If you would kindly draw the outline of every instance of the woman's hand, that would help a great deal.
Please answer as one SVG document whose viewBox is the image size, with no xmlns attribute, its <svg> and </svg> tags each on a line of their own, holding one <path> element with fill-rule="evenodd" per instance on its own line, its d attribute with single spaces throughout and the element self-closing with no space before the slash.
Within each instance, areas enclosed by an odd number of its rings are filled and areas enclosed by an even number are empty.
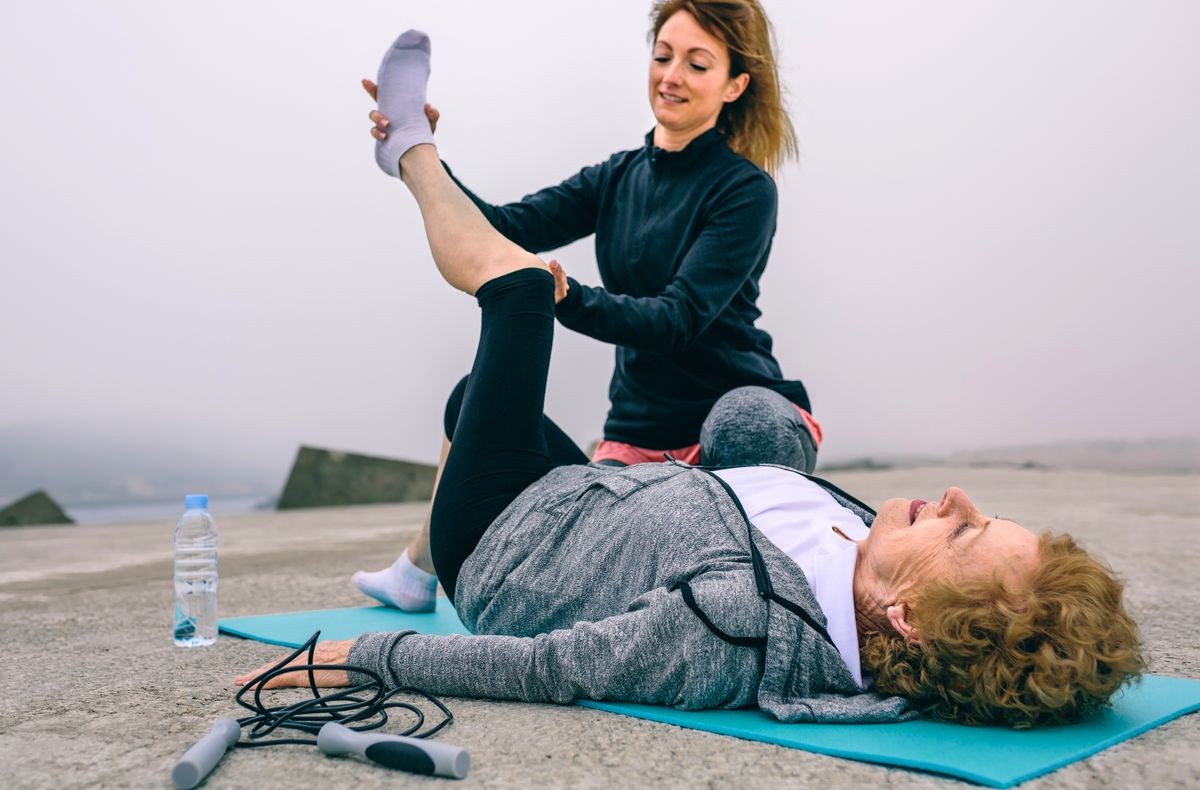
<svg viewBox="0 0 1200 790">
<path fill-rule="evenodd" d="M 312 664 L 347 664 L 349 651 L 355 640 L 341 640 L 339 641 L 321 641 L 316 644 Z M 317 687 L 344 687 L 350 685 L 348 674 L 345 670 L 315 670 L 313 674 Z M 303 671 L 292 671 L 272 678 L 262 688 L 308 687 L 308 673 Z M 237 686 L 243 686 L 270 669 L 286 656 L 282 656 L 234 679 Z M 308 663 L 308 655 L 305 651 L 286 666 L 296 666 Z"/>
<path fill-rule="evenodd" d="M 391 121 L 377 110 L 372 110 L 369 114 L 369 119 L 376 124 L 371 130 L 371 135 L 377 140 L 384 140 L 387 135 L 386 130 Z M 432 105 L 427 103 L 423 108 L 430 124 L 431 131 L 436 132 L 436 127 L 441 113 Z M 363 79 L 362 84 L 365 91 L 370 95 L 372 99 L 377 101 L 377 85 L 368 79 Z"/>
<path fill-rule="evenodd" d="M 550 271 L 554 277 L 555 285 L 555 304 L 559 303 L 566 297 L 569 292 L 569 285 L 565 271 L 557 260 L 551 260 L 548 265 Z"/>
</svg>

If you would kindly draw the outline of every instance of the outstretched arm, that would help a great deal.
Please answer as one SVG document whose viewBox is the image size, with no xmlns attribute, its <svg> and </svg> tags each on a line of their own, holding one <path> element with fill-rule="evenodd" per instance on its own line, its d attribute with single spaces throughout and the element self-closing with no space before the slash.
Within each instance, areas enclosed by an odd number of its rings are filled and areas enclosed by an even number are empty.
<svg viewBox="0 0 1200 790">
<path fill-rule="evenodd" d="M 666 353 L 682 351 L 692 344 L 741 292 L 770 248 L 775 228 L 777 197 L 773 182 L 764 176 L 739 185 L 713 203 L 711 214 L 668 285 L 656 296 L 639 297 L 612 293 L 602 288 L 584 286 L 570 279 L 570 294 L 560 302 L 557 312 L 559 321 L 566 327 L 602 341 L 631 348 Z"/>
<path fill-rule="evenodd" d="M 360 637 L 349 654 L 350 661 L 381 674 L 388 686 L 415 686 L 435 694 L 530 701 L 566 703 L 577 699 L 611 700 L 663 704 L 695 709 L 749 705 L 754 701 L 759 679 L 760 649 L 730 645 L 709 632 L 684 603 L 679 592 L 659 588 L 642 597 L 639 608 L 596 622 L 580 622 L 573 627 L 531 637 L 495 636 L 435 636 L 412 633 L 368 634 Z"/>
<path fill-rule="evenodd" d="M 498 205 L 489 203 L 472 192 L 454 175 L 447 164 L 447 170 L 456 183 L 481 211 L 490 224 L 506 237 L 523 248 L 532 252 L 544 252 L 557 249 L 594 233 L 596 229 L 598 209 L 598 195 L 601 189 L 602 170 L 600 166 L 587 167 L 559 184 L 538 191 L 524 197 L 519 201 Z"/>
<path fill-rule="evenodd" d="M 611 700 L 672 705 L 692 709 L 745 706 L 754 703 L 760 678 L 761 648 L 734 646 L 711 634 L 684 602 L 680 592 L 659 588 L 643 596 L 637 608 L 619 615 L 532 637 L 455 635 L 449 636 L 425 635 L 410 631 L 365 634 L 354 641 L 319 642 L 316 654 L 318 663 L 346 663 L 379 673 L 389 688 L 411 686 L 439 695 L 565 703 L 578 699 Z M 365 679 L 342 671 L 317 672 L 319 686 L 345 686 Z M 307 675 L 298 671 L 274 678 L 265 687 L 307 686 Z M 274 665 L 273 661 L 236 679 L 240 686 Z"/>
</svg>

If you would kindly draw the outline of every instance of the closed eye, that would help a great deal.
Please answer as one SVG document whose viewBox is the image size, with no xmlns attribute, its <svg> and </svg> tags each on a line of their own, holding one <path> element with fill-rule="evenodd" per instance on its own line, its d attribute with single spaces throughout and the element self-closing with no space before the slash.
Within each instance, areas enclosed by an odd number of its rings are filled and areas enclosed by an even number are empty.
<svg viewBox="0 0 1200 790">
<path fill-rule="evenodd" d="M 949 540 L 953 541 L 970 528 L 970 522 L 964 522 L 956 527 L 950 536 Z"/>
</svg>

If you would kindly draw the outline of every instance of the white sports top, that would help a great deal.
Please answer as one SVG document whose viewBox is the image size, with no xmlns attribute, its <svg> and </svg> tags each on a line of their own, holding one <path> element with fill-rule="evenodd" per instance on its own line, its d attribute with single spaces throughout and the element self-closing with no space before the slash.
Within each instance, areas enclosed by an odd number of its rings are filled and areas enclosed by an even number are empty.
<svg viewBox="0 0 1200 790">
<path fill-rule="evenodd" d="M 857 553 L 857 541 L 865 539 L 869 530 L 857 515 L 837 502 L 823 487 L 792 471 L 768 466 L 726 469 L 714 472 L 732 488 L 750 522 L 798 565 L 804 574 L 827 621 L 826 630 L 858 686 L 865 688 L 861 674 L 852 585 Z M 835 526 L 852 541 L 847 540 L 832 530 Z"/>
</svg>

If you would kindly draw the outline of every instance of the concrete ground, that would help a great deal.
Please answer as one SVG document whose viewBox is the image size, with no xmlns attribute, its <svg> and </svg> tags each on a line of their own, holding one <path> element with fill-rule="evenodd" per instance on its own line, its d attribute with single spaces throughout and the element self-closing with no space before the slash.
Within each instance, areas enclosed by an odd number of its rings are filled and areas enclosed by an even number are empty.
<svg viewBox="0 0 1200 790">
<path fill-rule="evenodd" d="M 270 646 L 223 636 L 211 649 L 177 649 L 171 643 L 171 523 L 0 529 L 0 632 L 3 640 L 0 754 L 4 787 L 167 786 L 174 760 L 220 716 L 235 716 L 233 676 L 281 654 Z M 872 504 L 890 496 L 936 498 L 949 483 L 964 486 L 984 511 L 1016 519 L 1035 529 L 1068 530 L 1109 561 L 1128 580 L 1127 602 L 1142 628 L 1153 673 L 1200 678 L 1200 584 L 1200 476 L 1120 476 L 1106 473 L 931 468 L 832 474 L 833 481 Z M 869 786 L 880 788 L 964 786 L 961 782 L 677 728 L 575 707 L 450 699 L 457 720 L 443 738 L 472 752 L 472 773 L 462 787 L 643 786 Z M 423 516 L 423 506 L 403 505 L 253 514 L 219 519 L 222 531 L 220 609 L 227 616 L 366 604 L 347 581 L 354 570 L 388 564 Z M 1200 716 L 1192 714 L 1030 783 L 1028 787 L 1119 788 L 1200 787 Z M 313 747 L 234 750 L 211 776 L 207 787 L 382 787 L 404 782 L 428 786 L 449 781 L 401 774 L 350 759 L 327 759 Z"/>
</svg>

